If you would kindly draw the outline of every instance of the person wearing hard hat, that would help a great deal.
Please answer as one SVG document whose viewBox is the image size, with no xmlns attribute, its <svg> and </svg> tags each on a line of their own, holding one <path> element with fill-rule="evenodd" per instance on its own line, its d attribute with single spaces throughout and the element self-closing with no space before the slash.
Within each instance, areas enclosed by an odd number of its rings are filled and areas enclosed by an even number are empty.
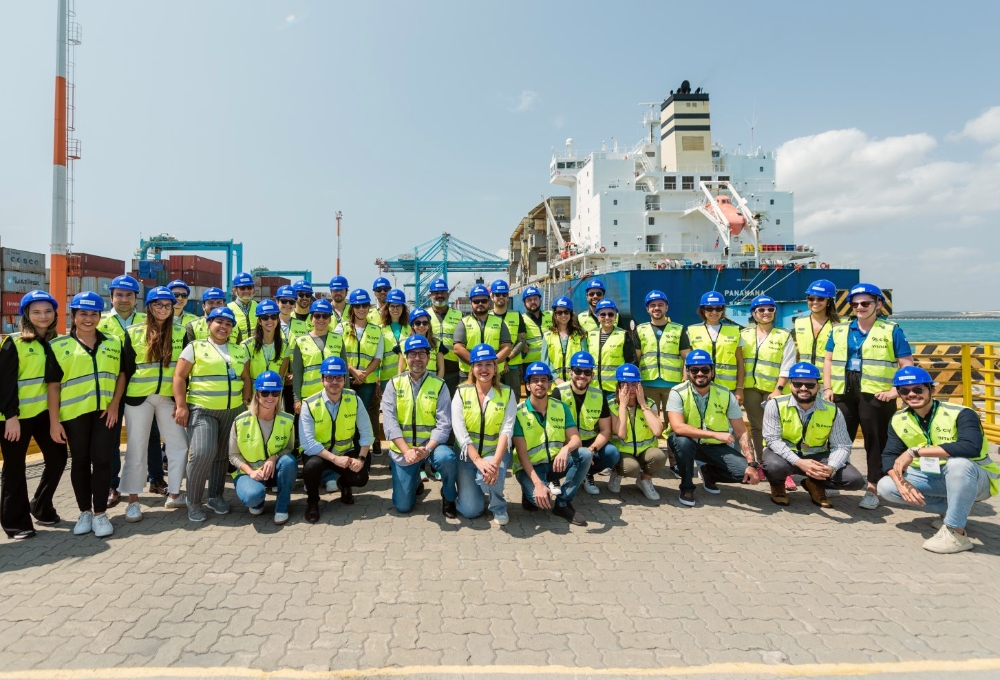
<svg viewBox="0 0 1000 680">
<path fill-rule="evenodd" d="M 379 369 L 384 353 L 384 337 L 378 324 L 370 322 L 371 299 L 367 291 L 355 288 L 348 296 L 347 318 L 334 331 L 342 336 L 344 344 L 344 358 L 348 368 L 349 380 L 349 387 L 354 390 L 365 409 L 373 426 L 376 430 L 376 436 L 372 446 L 372 455 L 382 455 L 381 442 L 378 432 L 380 395 Z"/>
<path fill-rule="evenodd" d="M 510 464 L 510 446 L 516 412 L 516 404 L 511 388 L 500 383 L 495 349 L 482 342 L 471 349 L 471 370 L 469 380 L 460 386 L 451 406 L 451 422 L 460 453 L 457 469 L 457 511 L 465 517 L 474 518 L 482 514 L 487 505 L 484 494 L 488 496 L 488 507 L 498 527 L 506 525 L 509 519 L 503 492 L 506 472 Z"/>
<path fill-rule="evenodd" d="M 21 540 L 36 536 L 32 518 L 44 527 L 54 525 L 61 521 L 52 500 L 68 460 L 67 445 L 53 441 L 50 432 L 50 416 L 47 407 L 48 383 L 59 383 L 61 370 L 49 344 L 58 336 L 58 302 L 46 291 L 33 290 L 23 296 L 19 304 L 20 331 L 5 337 L 0 343 L 0 418 L 3 422 L 4 433 L 0 443 L 3 465 L 0 481 L 0 526 L 9 538 Z M 35 494 L 30 503 L 28 497 L 26 455 L 33 437 L 43 456 L 44 464 Z"/>
<path fill-rule="evenodd" d="M 896 410 L 897 393 L 893 383 L 894 372 L 899 368 L 913 365 L 912 350 L 897 324 L 877 318 L 885 299 L 880 288 L 868 283 L 860 283 L 851 288 L 846 298 L 855 318 L 835 325 L 827 342 L 824 364 L 824 398 L 835 403 L 844 415 L 848 433 L 853 442 L 860 426 L 866 450 L 868 489 L 858 506 L 864 509 L 875 509 L 880 502 L 875 487 L 883 475 L 881 457 L 887 443 L 890 423 Z"/>
<path fill-rule="evenodd" d="M 423 486 L 419 476 L 422 461 L 430 460 L 433 469 L 441 474 L 442 490 L 442 510 L 445 518 L 456 519 L 457 479 L 457 459 L 454 451 L 447 445 L 451 432 L 451 399 L 443 380 L 426 372 L 431 347 L 426 338 L 419 335 L 410 335 L 404 342 L 403 348 L 409 368 L 406 373 L 398 375 L 386 383 L 381 402 L 381 410 L 386 438 L 391 442 L 390 464 L 393 484 L 392 503 L 398 512 L 407 513 L 411 511 Z"/>
<path fill-rule="evenodd" d="M 592 456 L 590 449 L 582 447 L 579 431 L 569 406 L 550 394 L 552 372 L 543 362 L 535 362 L 527 367 L 525 374 L 529 397 L 518 406 L 513 432 L 516 455 L 513 466 L 514 474 L 522 488 L 522 508 L 529 511 L 551 508 L 553 513 L 578 526 L 586 526 L 588 520 L 571 504 L 578 490 L 591 468 Z"/>
<path fill-rule="evenodd" d="M 619 450 L 612 442 L 612 418 L 607 399 L 602 391 L 594 384 L 595 363 L 592 355 L 585 351 L 580 351 L 573 354 L 568 363 L 570 380 L 558 388 L 558 395 L 561 401 L 569 407 L 576 423 L 582 441 L 581 445 L 591 453 L 591 467 L 582 483 L 583 490 L 592 496 L 600 493 L 594 478 L 595 473 L 614 468 L 620 460 Z"/>
<path fill-rule="evenodd" d="M 973 545 L 966 530 L 967 521 L 974 504 L 996 495 L 1000 489 L 1000 467 L 989 456 L 989 443 L 984 434 L 980 417 L 974 409 L 934 398 L 934 381 L 927 371 L 914 365 L 898 369 L 892 383 L 906 407 L 893 415 L 882 462 L 886 475 L 877 484 L 878 495 L 889 503 L 915 506 L 940 517 L 931 524 L 939 530 L 923 543 L 923 548 L 934 553 L 948 554 L 971 550 Z"/>
<path fill-rule="evenodd" d="M 298 336 L 292 349 L 291 372 L 293 377 L 292 386 L 295 414 L 301 414 L 301 406 L 304 399 L 322 390 L 320 368 L 325 358 L 332 356 L 344 356 L 344 342 L 342 334 L 331 330 L 332 306 L 328 300 L 319 299 L 313 301 L 310 309 L 312 329 L 308 334 Z"/>
<path fill-rule="evenodd" d="M 126 377 L 121 369 L 122 345 L 116 336 L 98 330 L 105 301 L 96 293 L 87 291 L 75 295 L 69 306 L 71 318 L 70 332 L 52 341 L 50 347 L 59 365 L 60 383 L 49 383 L 48 402 L 51 438 L 58 444 L 68 444 L 72 453 L 71 480 L 80 514 L 73 531 L 76 536 L 92 533 L 99 538 L 113 534 L 112 524 L 106 514 L 111 478 L 111 460 L 120 445 L 114 434 L 120 411 L 118 407 L 126 388 Z"/>
<path fill-rule="evenodd" d="M 610 398 L 616 391 L 616 372 L 621 365 L 632 362 L 636 355 L 632 336 L 617 326 L 618 310 L 613 300 L 603 299 L 596 306 L 597 317 L 601 327 L 588 332 L 587 345 L 590 353 L 595 357 L 598 385 Z"/>
<path fill-rule="evenodd" d="M 690 508 L 696 504 L 693 479 L 695 461 L 701 462 L 700 471 L 705 491 L 711 494 L 720 494 L 719 483 L 739 483 L 756 485 L 762 477 L 760 466 L 755 460 L 749 434 L 743 421 L 742 412 L 734 394 L 714 381 L 715 372 L 712 357 L 706 350 L 692 349 L 684 360 L 689 379 L 671 390 L 667 407 L 668 422 L 672 431 L 669 440 L 677 458 L 681 478 L 679 503 Z"/>
<path fill-rule="evenodd" d="M 279 328 L 280 312 L 278 304 L 272 300 L 264 300 L 259 303 L 256 310 L 257 324 L 252 336 L 243 342 L 250 360 L 250 378 L 255 381 L 257 376 L 266 371 L 272 371 L 284 376 L 288 373 L 291 350 Z"/>
<path fill-rule="evenodd" d="M 401 347 L 406 338 L 411 332 L 409 325 L 409 312 L 407 308 L 405 294 L 402 290 L 392 288 L 387 295 L 380 322 L 383 339 L 384 350 L 379 379 L 383 384 L 399 373 L 399 362 L 402 354 Z"/>
<path fill-rule="evenodd" d="M 210 336 L 207 316 L 215 309 L 226 306 L 226 296 L 223 289 L 212 287 L 205 290 L 201 301 L 203 316 L 197 318 L 187 324 L 184 342 L 185 346 L 196 340 L 205 340 Z M 236 337 L 230 340 L 234 344 L 238 344 L 242 340 L 237 332 L 231 334 Z"/>
<path fill-rule="evenodd" d="M 587 337 L 573 313 L 573 305 L 570 297 L 559 297 L 552 303 L 551 325 L 543 332 L 542 355 L 540 361 L 547 364 L 553 372 L 555 384 L 559 386 L 569 383 L 571 379 L 570 370 L 571 358 L 578 353 L 587 351 Z"/>
<path fill-rule="evenodd" d="M 368 322 L 377 326 L 381 325 L 382 312 L 387 303 L 386 301 L 389 293 L 392 288 L 391 282 L 386 277 L 379 277 L 373 282 L 372 289 L 375 299 L 375 303 L 370 309 L 368 313 Z"/>
<path fill-rule="evenodd" d="M 311 317 L 311 305 L 316 299 L 314 290 L 310 282 L 303 280 L 298 280 L 291 285 L 294 292 L 295 305 L 291 319 L 292 323 L 292 329 L 295 335 L 303 335 L 312 330 Z"/>
<path fill-rule="evenodd" d="M 294 288 L 290 285 L 283 285 L 276 290 L 275 297 L 279 310 L 278 325 L 283 344 L 288 349 L 289 363 L 283 375 L 284 380 L 283 391 L 283 407 L 286 412 L 294 414 L 293 377 L 291 371 L 291 354 L 293 350 L 296 337 L 307 334 L 311 330 L 304 321 L 300 321 L 295 313 L 297 298 Z M 296 427 L 295 437 L 298 444 L 298 435 Z"/>
<path fill-rule="evenodd" d="M 660 414 L 664 412 L 670 389 L 683 380 L 683 365 L 682 352 L 690 349 L 690 343 L 682 325 L 671 322 L 667 316 L 669 305 L 668 297 L 661 291 L 653 290 L 646 295 L 644 303 L 647 312 L 650 316 L 650 321 L 638 325 L 635 330 L 637 340 L 636 355 L 642 381 L 643 390 L 647 398 L 652 399 Z"/>
<path fill-rule="evenodd" d="M 462 322 L 456 326 L 454 333 L 454 350 L 460 361 L 461 378 L 464 380 L 469 374 L 470 348 L 482 343 L 490 345 L 497 352 L 498 360 L 501 364 L 507 359 L 512 348 L 512 342 L 510 330 L 501 317 L 490 313 L 490 292 L 484 285 L 476 285 L 470 290 L 469 298 L 473 313 L 462 318 Z"/>
<path fill-rule="evenodd" d="M 230 342 L 236 323 L 236 316 L 229 307 L 218 307 L 208 315 L 209 339 L 195 341 L 184 348 L 178 360 L 173 379 L 174 419 L 180 426 L 188 428 L 189 443 L 187 473 L 187 505 L 189 522 L 204 522 L 207 518 L 202 502 L 208 481 L 208 496 L 205 504 L 218 515 L 228 514 L 230 507 L 223 497 L 228 456 L 229 433 L 236 417 L 245 410 L 251 396 L 252 384 L 249 374 L 249 357 L 244 346 Z"/>
<path fill-rule="evenodd" d="M 744 384 L 743 340 L 739 327 L 725 318 L 726 304 L 725 297 L 717 291 L 710 291 L 702 295 L 697 312 L 703 323 L 690 325 L 686 329 L 691 349 L 682 352 L 683 357 L 694 348 L 706 351 L 712 357 L 715 373 L 714 383 L 733 392 L 739 404 L 743 404 Z"/>
<path fill-rule="evenodd" d="M 124 398 L 126 418 L 128 422 L 128 437 L 121 482 L 117 492 L 128 495 L 125 522 L 137 522 L 144 519 L 138 496 L 152 472 L 162 482 L 162 462 L 159 442 L 163 438 L 168 464 L 169 484 L 163 484 L 163 494 L 150 482 L 150 492 L 168 496 L 164 504 L 168 510 L 187 506 L 180 496 L 180 487 L 185 474 L 188 443 L 187 432 L 173 419 L 175 408 L 172 389 L 174 372 L 183 348 L 184 329 L 173 323 L 174 294 L 165 287 L 151 288 L 145 299 L 146 314 L 143 322 L 129 327 L 126 333 L 121 365 L 128 381 Z M 155 457 L 151 462 L 149 454 L 150 435 L 156 423 Z"/>
<path fill-rule="evenodd" d="M 177 279 L 169 282 L 166 286 L 174 296 L 176 301 L 173 310 L 173 323 L 182 327 L 196 320 L 198 316 L 185 311 L 185 306 L 189 300 L 191 291 L 189 286 L 183 280 Z"/>
<path fill-rule="evenodd" d="M 269 369 L 257 375 L 254 381 L 254 392 L 247 411 L 236 417 L 230 430 L 228 440 L 229 463 L 236 469 L 232 474 L 236 495 L 252 517 L 263 514 L 267 486 L 272 485 L 276 487 L 274 514 L 274 525 L 284 525 L 289 518 L 290 495 L 296 479 L 298 464 L 294 454 L 294 418 L 281 409 L 282 375 Z"/>
<path fill-rule="evenodd" d="M 449 287 L 444 278 L 437 278 L 429 284 L 429 295 L 431 300 L 430 319 L 434 335 L 443 345 L 445 350 L 444 363 L 444 379 L 450 394 L 455 394 L 461 379 L 461 371 L 458 357 L 454 351 L 454 334 L 457 326 L 461 324 L 463 315 L 460 311 L 449 306 Z"/>
<path fill-rule="evenodd" d="M 524 325 L 526 346 L 523 352 L 523 364 L 525 365 L 542 360 L 543 334 L 552 326 L 552 311 L 543 311 L 541 307 L 542 301 L 542 293 L 540 289 L 534 286 L 527 286 L 522 293 L 522 303 L 526 310 L 522 315 Z"/>
<path fill-rule="evenodd" d="M 235 326 L 240 332 L 240 338 L 250 338 L 256 325 L 256 310 L 257 302 L 253 299 L 255 284 L 253 276 L 246 272 L 241 272 L 235 276 L 232 283 L 234 298 L 227 306 L 232 310 L 237 321 Z"/>
<path fill-rule="evenodd" d="M 336 473 L 336 487 L 340 492 L 342 505 L 354 504 L 353 488 L 365 487 L 369 480 L 371 461 L 369 451 L 376 438 L 367 412 L 354 390 L 347 388 L 348 370 L 346 362 L 341 357 L 329 357 L 324 360 L 320 370 L 324 390 L 306 399 L 299 423 L 300 437 L 304 459 L 303 478 L 307 495 L 306 520 L 313 524 L 319 520 L 320 486 L 326 474 Z"/>
<path fill-rule="evenodd" d="M 620 463 L 612 469 L 608 484 L 609 492 L 618 493 L 621 489 L 621 483 L 625 477 L 635 477 L 637 486 L 647 499 L 658 501 L 660 497 L 653 484 L 653 478 L 667 463 L 667 456 L 657 445 L 657 439 L 665 429 L 654 402 L 645 396 L 639 369 L 631 364 L 624 364 L 616 370 L 617 387 L 615 396 L 608 400 L 613 435 L 612 440 L 620 453 Z"/>
<path fill-rule="evenodd" d="M 347 297 L 349 290 L 349 285 L 346 277 L 338 275 L 331 278 L 329 285 L 329 290 L 332 304 L 334 311 L 335 325 L 341 323 L 347 308 Z"/>
<path fill-rule="evenodd" d="M 447 350 L 444 345 L 435 334 L 431 320 L 431 314 L 423 308 L 416 308 L 409 314 L 409 325 L 413 335 L 421 335 L 427 339 L 431 348 L 429 361 L 426 370 L 432 374 L 444 379 L 444 357 Z M 408 370 L 408 365 L 404 354 L 400 351 L 397 374 Z"/>
<path fill-rule="evenodd" d="M 805 292 L 807 305 L 810 311 L 809 315 L 794 318 L 794 335 L 797 347 L 799 360 L 813 364 L 822 372 L 824 367 L 827 342 L 834 326 L 840 323 L 835 301 L 836 295 L 836 286 L 829 280 L 821 279 L 811 283 Z"/>
<path fill-rule="evenodd" d="M 602 280 L 596 278 L 590 280 L 587 285 L 585 291 L 586 297 L 588 304 L 588 309 L 580 312 L 577 317 L 578 322 L 581 328 L 588 334 L 592 331 L 597 330 L 601 325 L 598 318 L 596 306 L 606 297 L 606 287 Z M 614 318 L 614 325 L 616 326 L 620 323 L 617 313 Z"/>
<path fill-rule="evenodd" d="M 507 329 L 513 344 L 506 360 L 499 363 L 502 382 L 512 388 L 515 400 L 519 400 L 521 392 L 521 373 L 523 362 L 523 353 L 527 348 L 525 322 L 521 314 L 510 309 L 510 301 L 509 286 L 505 280 L 499 279 L 490 284 L 490 293 L 492 300 L 492 308 L 489 313 L 499 318 Z"/>
<path fill-rule="evenodd" d="M 766 447 L 763 451 L 762 466 L 770 486 L 771 501 L 779 505 L 788 506 L 787 479 L 793 475 L 804 475 L 803 485 L 815 505 L 826 508 L 831 506 L 826 489 L 859 490 L 865 487 L 865 478 L 849 461 L 852 443 L 848 435 L 843 415 L 834 405 L 820 397 L 820 370 L 808 362 L 798 362 L 789 369 L 791 394 L 769 399 L 764 406 L 762 429 Z"/>
</svg>

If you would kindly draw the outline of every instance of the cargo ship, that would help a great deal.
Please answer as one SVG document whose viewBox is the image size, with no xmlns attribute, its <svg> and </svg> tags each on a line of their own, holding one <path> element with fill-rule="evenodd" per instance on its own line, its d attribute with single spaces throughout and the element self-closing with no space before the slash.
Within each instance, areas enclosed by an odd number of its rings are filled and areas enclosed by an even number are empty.
<svg viewBox="0 0 1000 680">
<path fill-rule="evenodd" d="M 586 308 L 585 284 L 596 276 L 607 286 L 607 297 L 616 301 L 626 319 L 648 320 L 643 303 L 646 292 L 656 288 L 668 294 L 671 319 L 686 324 L 698 321 L 696 311 L 701 294 L 714 289 L 726 296 L 729 319 L 745 325 L 751 298 L 766 293 L 778 302 L 777 326 L 792 327 L 792 318 L 807 312 L 804 292 L 809 283 L 822 277 L 844 291 L 859 281 L 858 269 L 837 267 L 823 260 L 812 246 L 795 241 L 793 194 L 776 186 L 776 153 L 726 148 L 712 141 L 709 95 L 685 81 L 659 104 L 644 104 L 642 140 L 629 147 L 603 143 L 597 151 L 578 151 L 570 138 L 562 151 L 552 151 L 550 183 L 569 189 L 570 195 L 545 198 L 520 223 L 510 238 L 510 280 L 517 290 L 531 284 L 542 288 L 547 302 L 564 295 L 571 297 L 577 310 Z"/>
</svg>

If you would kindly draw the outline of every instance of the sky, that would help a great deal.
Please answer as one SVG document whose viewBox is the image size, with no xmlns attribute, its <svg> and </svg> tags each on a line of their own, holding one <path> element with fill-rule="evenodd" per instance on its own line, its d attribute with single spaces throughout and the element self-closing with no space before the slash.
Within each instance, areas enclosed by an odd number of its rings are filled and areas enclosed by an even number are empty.
<svg viewBox="0 0 1000 680">
<path fill-rule="evenodd" d="M 860 266 L 862 279 L 895 289 L 895 309 L 998 310 L 994 254 L 1000 251 L 1000 84 L 994 60 L 1000 2 L 967 3 L 957 11 L 932 2 L 744 3 L 474 2 L 308 2 L 304 0 L 173 0 L 169 3 L 76 0 L 84 42 L 76 50 L 76 133 L 84 150 L 76 168 L 75 251 L 131 259 L 141 237 L 166 232 L 180 239 L 234 239 L 244 243 L 244 268 L 309 269 L 322 281 L 335 273 L 335 211 L 343 211 L 343 271 L 353 286 L 371 287 L 377 257 L 390 258 L 446 231 L 493 253 L 506 249 L 510 232 L 541 196 L 566 192 L 547 183 L 551 151 L 573 136 L 578 148 L 594 148 L 613 138 L 629 146 L 641 137 L 639 102 L 660 101 L 685 78 L 711 93 L 714 141 L 749 147 L 751 118 L 755 118 L 755 144 L 778 152 L 778 187 L 795 192 L 797 242 L 812 244 L 831 264 Z M 4 246 L 47 252 L 51 227 L 53 85 L 56 0 L 3 0 L 0 11 L 0 237 Z"/>
</svg>

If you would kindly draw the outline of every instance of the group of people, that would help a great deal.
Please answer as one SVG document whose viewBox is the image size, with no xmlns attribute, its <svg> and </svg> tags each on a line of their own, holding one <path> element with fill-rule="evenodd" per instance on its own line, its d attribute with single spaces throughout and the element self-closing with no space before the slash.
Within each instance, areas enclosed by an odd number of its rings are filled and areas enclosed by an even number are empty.
<svg viewBox="0 0 1000 680">
<path fill-rule="evenodd" d="M 185 508 L 192 523 L 231 511 L 224 494 L 228 473 L 239 502 L 261 516 L 269 488 L 275 490 L 274 523 L 288 522 L 291 492 L 300 471 L 307 495 L 305 520 L 319 521 L 321 490 L 339 491 L 342 504 L 354 503 L 354 491 L 368 484 L 372 459 L 387 441 L 394 509 L 410 513 L 432 479 L 440 481 L 442 512 L 448 518 L 490 515 L 500 527 L 510 521 L 503 488 L 508 468 L 521 488 L 524 511 L 546 510 L 581 527 L 587 519 L 573 506 L 577 493 L 600 494 L 595 475 L 608 472 L 607 492 L 618 494 L 626 478 L 650 501 L 661 498 L 653 481 L 667 465 L 680 479 L 678 503 L 696 506 L 695 467 L 705 493 L 720 494 L 719 483 L 768 484 L 773 503 L 789 505 L 789 491 L 801 485 L 815 505 L 830 508 L 829 490 L 866 490 L 859 506 L 871 510 L 883 500 L 922 507 L 941 516 L 940 529 L 923 547 L 943 554 L 972 548 L 964 528 L 973 503 L 997 493 L 1000 477 L 975 410 L 934 399 L 932 377 L 916 365 L 900 327 L 879 316 L 884 299 L 878 287 L 862 282 L 847 293 L 853 318 L 842 322 L 836 313 L 834 283 L 819 279 L 805 291 L 810 313 L 796 319 L 790 331 L 775 326 L 777 302 L 764 294 L 752 299 L 750 324 L 742 329 L 727 319 L 725 296 L 713 290 L 702 295 L 697 312 L 701 322 L 685 327 L 669 320 L 669 298 L 655 289 L 644 298 L 649 321 L 623 329 L 617 306 L 598 278 L 586 282 L 587 309 L 576 312 L 570 297 L 559 297 L 543 312 L 541 290 L 530 285 L 522 292 L 523 313 L 512 309 L 508 284 L 501 280 L 470 290 L 471 314 L 464 315 L 449 305 L 449 287 L 442 278 L 430 284 L 430 307 L 409 310 L 403 293 L 380 276 L 369 293 L 336 276 L 324 300 L 304 280 L 278 289 L 273 300 L 255 301 L 253 276 L 242 272 L 233 280 L 233 302 L 218 287 L 205 290 L 200 318 L 184 312 L 191 288 L 179 279 L 147 292 L 143 312 L 137 309 L 138 281 L 126 275 L 113 279 L 111 312 L 95 292 L 78 293 L 69 304 L 70 331 L 59 335 L 58 302 L 44 291 L 32 291 L 21 300 L 21 329 L 0 344 L 0 413 L 4 420 L 0 526 L 14 540 L 35 536 L 34 524 L 57 524 L 53 495 L 72 451 L 71 480 L 80 515 L 72 532 L 106 537 L 114 531 L 106 511 L 126 497 L 125 522 L 142 521 L 142 489 L 165 496 L 165 508 Z M 24 459 L 32 437 L 43 454 L 45 468 L 29 502 Z M 864 439 L 868 477 L 850 463 L 851 445 L 860 427 Z M 124 419 L 128 436 L 123 462 L 118 448 Z"/>
</svg>

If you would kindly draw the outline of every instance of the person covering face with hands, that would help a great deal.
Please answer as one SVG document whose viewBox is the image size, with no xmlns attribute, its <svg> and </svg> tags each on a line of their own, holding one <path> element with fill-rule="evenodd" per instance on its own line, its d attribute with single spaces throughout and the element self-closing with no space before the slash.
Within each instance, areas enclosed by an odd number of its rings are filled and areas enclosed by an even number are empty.
<svg viewBox="0 0 1000 680">
<path fill-rule="evenodd" d="M 645 396 L 639 370 L 633 364 L 623 364 L 616 372 L 617 386 L 616 396 L 609 401 L 614 436 L 613 440 L 621 455 L 621 461 L 612 471 L 608 485 L 611 492 L 620 492 L 622 478 L 635 476 L 637 488 L 650 500 L 659 500 L 659 495 L 652 482 L 653 478 L 666 464 L 666 455 L 657 445 L 657 440 L 665 429 L 653 401 Z"/>
</svg>

